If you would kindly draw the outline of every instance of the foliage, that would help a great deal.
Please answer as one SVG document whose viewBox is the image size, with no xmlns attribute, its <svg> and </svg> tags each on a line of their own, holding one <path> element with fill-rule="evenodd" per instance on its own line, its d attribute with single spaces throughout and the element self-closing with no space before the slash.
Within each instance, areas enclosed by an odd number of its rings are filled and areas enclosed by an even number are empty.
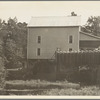
<svg viewBox="0 0 100 100">
<path fill-rule="evenodd" d="M 90 33 L 94 35 L 96 35 L 100 36 L 100 16 L 92 16 L 88 18 L 86 25 L 82 26 L 82 31 Z"/>
<path fill-rule="evenodd" d="M 100 91 L 99 87 L 93 86 L 88 86 L 80 87 L 79 84 L 71 83 L 65 80 L 66 81 L 58 81 L 54 82 L 38 80 L 32 80 L 28 81 L 27 79 L 26 81 L 18 80 L 14 81 L 16 80 L 12 81 L 8 81 L 6 82 L 7 86 L 6 88 L 8 89 L 12 89 L 12 87 L 15 91 L 16 89 L 19 90 L 30 90 L 30 93 L 29 91 L 25 93 L 27 94 L 25 95 L 47 95 L 56 96 L 54 95 L 58 96 L 56 95 L 65 96 L 71 96 L 69 95 L 74 96 L 85 96 L 83 95 L 88 96 L 98 96 L 100 95 Z M 35 90 L 34 89 L 38 91 L 35 93 L 36 92 L 31 90 Z"/>
<path fill-rule="evenodd" d="M 5 69 L 7 68 L 7 69 L 9 68 L 22 67 L 23 62 L 22 62 L 24 58 L 25 60 L 26 54 L 26 41 L 27 29 L 27 25 L 24 21 L 23 23 L 17 21 L 17 20 L 16 16 L 15 18 L 11 19 L 13 18 L 9 18 L 7 22 L 1 19 L 0 20 L 0 88 L 4 88 L 5 85 L 6 71 Z"/>
<path fill-rule="evenodd" d="M 3 52 L 3 45 L 2 47 L 3 42 L 4 41 L 0 40 L 0 90 L 4 88 L 5 86 L 5 80 L 6 76 L 5 63 L 6 59 Z"/>
<path fill-rule="evenodd" d="M 5 82 L 6 74 L 6 70 L 4 68 L 4 60 L 1 56 L 0 59 L 0 88 L 2 88 L 2 90 L 5 86 Z"/>
<path fill-rule="evenodd" d="M 23 62 L 21 61 L 26 58 L 26 45 L 27 39 L 26 41 L 27 37 L 26 39 L 27 33 L 27 25 L 24 21 L 23 23 L 19 22 L 18 21 L 16 17 L 15 18 L 11 19 L 13 18 L 9 18 L 7 22 L 0 20 L 0 36 L 3 41 L 3 46 L 4 54 L 7 59 L 8 62 L 6 62 L 6 66 L 7 68 L 11 68 L 20 67 L 20 66 Z"/>
</svg>

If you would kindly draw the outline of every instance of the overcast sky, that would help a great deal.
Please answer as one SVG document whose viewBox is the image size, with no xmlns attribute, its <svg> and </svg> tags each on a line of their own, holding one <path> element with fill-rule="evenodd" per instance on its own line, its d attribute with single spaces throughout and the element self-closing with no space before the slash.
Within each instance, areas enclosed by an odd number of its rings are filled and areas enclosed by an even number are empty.
<svg viewBox="0 0 100 100">
<path fill-rule="evenodd" d="M 16 16 L 18 20 L 19 21 L 23 22 L 27 22 L 27 24 L 30 20 L 32 15 L 33 16 L 65 16 L 70 15 L 73 10 L 77 15 L 81 15 L 81 23 L 82 25 L 85 24 L 88 18 L 88 17 L 93 16 L 100 16 L 100 1 L 0 1 L 0 18 L 4 20 L 7 20 L 9 17 L 14 18 Z"/>
</svg>

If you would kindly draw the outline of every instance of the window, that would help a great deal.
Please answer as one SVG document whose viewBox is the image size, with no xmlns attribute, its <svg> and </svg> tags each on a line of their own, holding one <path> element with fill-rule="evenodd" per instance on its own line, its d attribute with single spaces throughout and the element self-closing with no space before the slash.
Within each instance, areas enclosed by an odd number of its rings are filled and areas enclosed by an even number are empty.
<svg viewBox="0 0 100 100">
<path fill-rule="evenodd" d="M 73 41 L 73 37 L 71 36 L 73 35 L 69 36 L 69 43 L 72 43 Z"/>
<path fill-rule="evenodd" d="M 37 51 L 37 56 L 40 56 L 40 48 L 38 48 Z"/>
<path fill-rule="evenodd" d="M 69 51 L 72 51 L 72 48 L 69 48 Z"/>
<path fill-rule="evenodd" d="M 38 43 L 41 43 L 41 36 L 38 36 Z"/>
</svg>

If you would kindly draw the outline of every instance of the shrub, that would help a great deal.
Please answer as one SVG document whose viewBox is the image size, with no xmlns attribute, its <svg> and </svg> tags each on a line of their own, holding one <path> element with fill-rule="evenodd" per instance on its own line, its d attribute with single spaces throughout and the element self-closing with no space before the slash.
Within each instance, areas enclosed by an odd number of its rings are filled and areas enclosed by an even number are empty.
<svg viewBox="0 0 100 100">
<path fill-rule="evenodd" d="M 0 93 L 0 94 L 4 94 L 3 92 L 4 86 L 5 88 L 5 84 L 6 72 L 4 66 L 4 60 L 1 56 L 0 59 L 0 91 L 3 91 L 1 92 Z"/>
</svg>

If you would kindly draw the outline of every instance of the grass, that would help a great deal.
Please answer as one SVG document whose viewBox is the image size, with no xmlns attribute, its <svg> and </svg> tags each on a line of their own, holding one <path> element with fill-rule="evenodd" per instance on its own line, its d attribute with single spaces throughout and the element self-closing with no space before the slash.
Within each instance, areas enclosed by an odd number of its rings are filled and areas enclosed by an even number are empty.
<svg viewBox="0 0 100 100">
<path fill-rule="evenodd" d="M 58 82 L 60 81 L 54 82 L 45 81 L 37 80 L 33 80 L 27 81 L 29 80 L 25 81 L 19 80 L 15 80 L 13 81 L 7 81 L 6 84 L 6 88 L 11 89 L 11 88 L 18 89 L 47 89 L 60 88 L 58 89 L 65 88 L 73 88 L 77 89 L 81 87 L 80 86 L 79 84 L 71 83 L 70 83 L 66 81 Z"/>
<path fill-rule="evenodd" d="M 67 82 L 69 81 L 61 81 L 53 82 L 45 81 L 37 80 L 33 80 L 27 81 L 29 80 L 25 81 L 19 80 L 16 80 L 12 81 L 7 81 L 6 84 L 8 85 L 8 89 L 17 89 L 22 90 L 20 89 L 25 90 L 29 90 L 30 88 L 30 93 L 28 92 L 26 92 L 26 95 L 50 95 L 57 96 L 55 95 L 66 96 L 64 95 L 71 96 L 85 96 L 83 95 L 88 96 L 100 96 L 100 91 L 99 87 L 93 86 L 88 86 L 80 87 L 80 85 L 79 84 L 71 83 Z M 33 88 L 33 91 L 35 88 L 36 90 L 37 88 L 36 93 L 35 92 L 31 92 Z M 43 91 L 39 91 L 39 89 L 44 89 Z"/>
<path fill-rule="evenodd" d="M 65 96 L 63 95 L 74 96 L 100 96 L 100 89 L 98 87 L 94 86 L 88 86 L 90 87 L 86 87 L 78 89 L 79 90 L 71 88 L 67 89 L 52 89 L 49 91 L 45 91 L 41 94 L 44 95 L 58 95 Z"/>
</svg>

